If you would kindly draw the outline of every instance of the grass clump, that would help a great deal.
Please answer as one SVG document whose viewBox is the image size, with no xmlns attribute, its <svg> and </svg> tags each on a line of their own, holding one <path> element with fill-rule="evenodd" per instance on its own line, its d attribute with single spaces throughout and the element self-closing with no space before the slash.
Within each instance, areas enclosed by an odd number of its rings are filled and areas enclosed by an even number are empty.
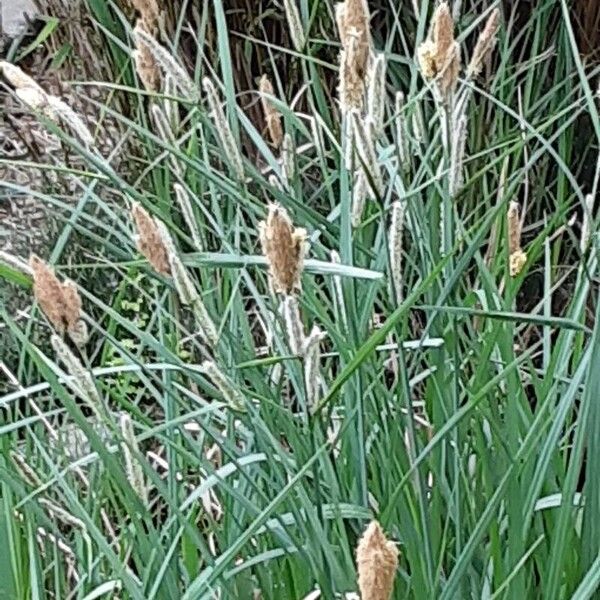
<svg viewBox="0 0 600 600">
<path fill-rule="evenodd" d="M 64 169 L 75 187 L 62 234 L 48 257 L 32 259 L 34 291 L 26 322 L 1 309 L 2 322 L 22 349 L 17 364 L 5 365 L 1 448 L 0 580 L 8 597 L 123 598 L 373 598 L 591 598 L 598 587 L 600 481 L 593 460 L 599 449 L 598 370 L 593 367 L 600 345 L 596 312 L 597 242 L 593 196 L 597 193 L 599 119 L 594 93 L 597 68 L 581 61 L 566 2 L 540 2 L 524 26 L 509 10 L 422 2 L 401 8 L 350 0 L 338 5 L 289 0 L 258 19 L 274 18 L 290 27 L 288 47 L 233 27 L 237 16 L 218 1 L 179 13 L 123 14 L 116 5 L 89 1 L 90 9 L 106 39 L 106 58 L 115 69 L 115 80 L 73 83 L 82 96 L 91 82 L 118 94 L 124 109 L 89 98 L 121 130 L 128 152 L 115 167 L 114 156 L 25 100 L 26 107 L 82 161 L 83 169 Z M 32 281 L 26 258 L 1 254 L 0 276 L 27 287 Z M 248 47 L 251 87 L 231 56 L 240 38 Z M 73 231 L 90 242 L 88 253 L 63 260 Z M 39 329 L 51 335 L 50 349 L 34 341 Z M 40 188 L 34 192 L 52 206 L 59 200 Z M 7 179 L 1 186 L 10 194 L 21 187 Z M 70 333 L 84 322 L 85 339 Z"/>
</svg>

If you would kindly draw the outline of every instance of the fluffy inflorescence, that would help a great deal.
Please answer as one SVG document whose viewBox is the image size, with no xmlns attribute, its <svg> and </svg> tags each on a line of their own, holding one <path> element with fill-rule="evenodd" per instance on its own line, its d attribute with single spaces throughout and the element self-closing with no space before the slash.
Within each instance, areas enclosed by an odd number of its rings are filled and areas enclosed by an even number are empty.
<svg viewBox="0 0 600 600">
<path fill-rule="evenodd" d="M 368 6 L 366 0 L 346 0 L 336 6 L 336 17 L 342 48 L 340 56 L 340 78 L 338 92 L 342 110 L 358 109 L 362 108 L 364 97 L 367 73 L 371 50 L 370 17 Z"/>
<path fill-rule="evenodd" d="M 138 36 L 135 39 L 136 48 L 132 53 L 134 60 L 136 71 L 145 89 L 150 92 L 156 92 L 160 90 L 161 82 L 161 73 L 157 63 L 151 50 L 147 43 Z M 143 29 L 150 34 L 145 20 L 139 19 L 136 27 Z"/>
<path fill-rule="evenodd" d="M 144 24 L 145 29 L 150 33 L 154 33 L 158 28 L 160 16 L 160 10 L 156 0 L 131 0 L 131 3 L 135 10 L 139 13 L 140 17 Z"/>
<path fill-rule="evenodd" d="M 69 332 L 77 333 L 80 327 L 79 323 L 81 318 L 81 300 L 75 284 L 68 280 L 61 283 L 51 268 L 38 256 L 32 254 L 29 263 L 33 276 L 33 288 L 35 298 L 55 330 L 60 333 Z"/>
<path fill-rule="evenodd" d="M 485 25 L 478 38 L 470 61 L 467 67 L 467 76 L 472 77 L 479 75 L 487 58 L 492 50 L 496 42 L 497 34 L 500 24 L 500 11 L 496 7 L 492 12 L 488 18 Z"/>
<path fill-rule="evenodd" d="M 356 553 L 357 557 L 358 585 L 362 600 L 389 600 L 393 590 L 395 575 L 398 565 L 398 551 L 393 542 L 387 540 L 378 522 L 373 520 L 368 526 L 358 544 Z"/>
<path fill-rule="evenodd" d="M 259 90 L 261 93 L 261 101 L 267 127 L 271 141 L 275 147 L 279 147 L 283 139 L 283 130 L 281 122 L 281 115 L 274 105 L 268 97 L 274 95 L 273 85 L 265 73 L 261 78 L 259 85 Z"/>
<path fill-rule="evenodd" d="M 435 80 L 442 101 L 448 101 L 456 86 L 460 68 L 460 48 L 454 38 L 454 22 L 447 2 L 441 2 L 437 8 L 432 19 L 429 37 L 419 46 L 417 53 L 419 64 L 424 78 L 428 80 Z"/>
<path fill-rule="evenodd" d="M 169 254 L 159 227 L 156 222 L 140 204 L 135 203 L 131 211 L 137 231 L 137 236 L 136 240 L 138 249 L 156 271 L 160 274 L 169 275 L 171 271 L 169 260 Z"/>
<path fill-rule="evenodd" d="M 133 53 L 134 62 L 137 73 L 145 89 L 150 92 L 158 92 L 161 87 L 161 72 L 156 60 L 148 44 L 139 37 L 141 36 L 136 36 L 135 39 L 136 48 Z M 132 5 L 140 15 L 135 27 L 143 30 L 149 35 L 153 36 L 157 33 L 159 25 L 160 13 L 159 7 L 156 0 L 132 0 Z"/>
<path fill-rule="evenodd" d="M 277 204 L 270 204 L 267 219 L 259 224 L 259 228 L 262 250 L 268 262 L 270 275 L 274 291 L 283 294 L 291 294 L 300 289 L 301 285 L 301 276 L 303 268 L 305 250 L 306 230 L 299 228 L 295 228 L 286 210 Z"/>
<path fill-rule="evenodd" d="M 14 88 L 15 95 L 29 108 L 42 113 L 48 118 L 56 122 L 64 122 L 82 142 L 88 146 L 92 145 L 94 138 L 81 117 L 59 97 L 47 93 L 37 82 L 18 67 L 5 61 L 0 61 L 0 72 L 4 77 Z"/>
<path fill-rule="evenodd" d="M 508 240 L 509 252 L 509 272 L 511 277 L 517 277 L 525 265 L 528 257 L 521 247 L 521 225 L 519 204 L 513 201 L 509 205 L 507 213 Z"/>
</svg>

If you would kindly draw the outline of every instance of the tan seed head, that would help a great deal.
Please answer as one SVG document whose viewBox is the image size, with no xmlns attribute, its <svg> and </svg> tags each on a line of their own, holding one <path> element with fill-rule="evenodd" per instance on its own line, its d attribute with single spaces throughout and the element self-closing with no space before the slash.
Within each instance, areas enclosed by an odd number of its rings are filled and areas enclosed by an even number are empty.
<svg viewBox="0 0 600 600">
<path fill-rule="evenodd" d="M 131 211 L 137 230 L 137 247 L 141 253 L 158 273 L 164 275 L 169 275 L 171 270 L 168 255 L 168 250 L 165 245 L 158 226 L 155 221 L 140 204 L 134 203 Z"/>
<path fill-rule="evenodd" d="M 160 71 L 152 54 L 149 48 L 144 44 L 137 43 L 136 48 L 132 54 L 134 61 L 136 71 L 146 91 L 151 92 L 158 92 L 160 89 L 161 76 Z"/>
<path fill-rule="evenodd" d="M 417 57 L 424 78 L 430 80 L 435 79 L 442 99 L 446 102 L 450 95 L 455 89 L 460 69 L 460 49 L 454 38 L 454 22 L 447 2 L 441 2 L 436 9 L 432 18 L 429 38 L 422 43 L 417 50 Z"/>
<path fill-rule="evenodd" d="M 395 575 L 398 565 L 398 551 L 395 545 L 387 540 L 378 522 L 373 520 L 367 528 L 358 544 L 356 553 L 357 557 L 358 585 L 362 600 L 389 600 L 392 594 Z"/>
<path fill-rule="evenodd" d="M 354 108 L 361 109 L 365 89 L 369 60 L 371 52 L 370 17 L 367 0 L 346 0 L 336 6 L 336 20 L 342 45 L 342 50 L 340 56 L 340 81 L 338 90 L 341 106 L 344 111 Z"/>
<path fill-rule="evenodd" d="M 371 47 L 370 22 L 370 14 L 367 2 L 366 0 L 345 0 L 343 9 L 336 9 L 336 16 L 340 30 L 340 38 L 344 46 L 346 44 L 348 33 L 354 32 L 358 39 L 355 61 L 356 74 L 364 78 L 366 75 Z"/>
<path fill-rule="evenodd" d="M 156 0 L 131 0 L 131 3 L 139 14 L 141 19 L 144 21 L 145 27 L 149 33 L 154 34 L 158 28 L 160 15 L 160 12 L 158 4 Z"/>
<path fill-rule="evenodd" d="M 511 201 L 507 213 L 508 242 L 509 250 L 509 272 L 511 277 L 517 276 L 521 271 L 525 265 L 528 257 L 521 247 L 521 227 L 520 208 L 518 202 Z"/>
<path fill-rule="evenodd" d="M 267 219 L 259 224 L 260 239 L 263 253 L 267 259 L 271 279 L 274 291 L 283 294 L 291 294 L 300 289 L 305 250 L 306 230 L 294 227 L 286 209 L 277 204 L 270 204 Z"/>
<path fill-rule="evenodd" d="M 512 253 L 509 258 L 509 272 L 511 277 L 515 277 L 519 275 L 525 265 L 527 261 L 527 254 L 523 250 L 519 249 Z"/>
<path fill-rule="evenodd" d="M 467 69 L 467 75 L 470 77 L 475 77 L 480 74 L 486 60 L 493 48 L 496 42 L 497 33 L 500 25 L 500 12 L 497 8 L 492 11 L 484 27 L 479 36 Z"/>
<path fill-rule="evenodd" d="M 274 105 L 267 96 L 274 96 L 274 92 L 272 84 L 267 75 L 265 73 L 261 78 L 259 85 L 259 90 L 261 93 L 261 100 L 266 123 L 271 141 L 275 147 L 279 147 L 283 139 L 283 130 L 281 122 L 281 115 Z"/>
<path fill-rule="evenodd" d="M 31 255 L 29 262 L 33 275 L 33 287 L 34 295 L 41 308 L 55 329 L 61 333 L 78 330 L 78 324 L 81 317 L 81 299 L 74 283 L 70 281 L 61 283 L 51 268 L 38 256 Z"/>
<path fill-rule="evenodd" d="M 508 238 L 509 251 L 510 255 L 520 249 L 521 245 L 521 230 L 520 211 L 520 207 L 518 203 L 514 201 L 510 202 L 507 214 Z"/>
</svg>

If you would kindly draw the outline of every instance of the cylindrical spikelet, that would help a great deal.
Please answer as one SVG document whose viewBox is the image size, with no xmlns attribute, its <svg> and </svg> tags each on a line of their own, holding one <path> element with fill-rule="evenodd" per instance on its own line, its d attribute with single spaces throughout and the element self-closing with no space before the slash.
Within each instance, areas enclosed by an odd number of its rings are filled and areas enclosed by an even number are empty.
<svg viewBox="0 0 600 600">
<path fill-rule="evenodd" d="M 138 47 L 131 53 L 133 58 L 137 74 L 146 91 L 154 93 L 159 92 L 161 79 L 160 71 L 154 58 L 147 45 L 138 43 Z"/>
<path fill-rule="evenodd" d="M 405 204 L 400 201 L 395 201 L 392 205 L 392 215 L 389 236 L 391 281 L 397 305 L 401 304 L 403 299 L 403 277 L 402 264 L 403 236 L 405 213 Z"/>
<path fill-rule="evenodd" d="M 50 106 L 49 101 L 49 97 L 42 89 L 27 87 L 25 88 L 15 88 L 15 95 L 28 107 L 33 110 L 41 112 L 54 121 L 58 121 L 58 116 Z"/>
<path fill-rule="evenodd" d="M 519 275 L 525 265 L 527 261 L 527 255 L 522 249 L 518 249 L 518 250 L 511 254 L 509 258 L 509 273 L 511 277 L 515 277 Z"/>
<path fill-rule="evenodd" d="M 194 102 L 199 99 L 199 90 L 187 73 L 180 65 L 176 58 L 171 55 L 169 51 L 159 44 L 155 38 L 147 31 L 146 27 L 142 21 L 139 19 L 133 31 L 134 40 L 138 51 L 142 46 L 146 46 L 165 76 L 170 76 L 179 92 L 184 97 L 190 101 Z"/>
<path fill-rule="evenodd" d="M 509 255 L 520 249 L 521 245 L 521 232 L 520 209 L 519 204 L 514 201 L 510 201 L 507 213 L 508 235 Z"/>
<path fill-rule="evenodd" d="M 352 227 L 359 227 L 362 221 L 362 216 L 370 187 L 365 174 L 362 168 L 355 171 L 353 181 L 351 215 L 351 223 Z"/>
<path fill-rule="evenodd" d="M 367 0 L 345 0 L 343 10 L 339 8 L 339 13 L 336 12 L 336 18 L 340 32 L 340 39 L 344 47 L 345 47 L 351 34 L 357 39 L 357 46 L 354 55 L 354 69 L 357 76 L 364 81 L 366 74 L 372 46 L 370 30 L 370 15 Z"/>
<path fill-rule="evenodd" d="M 149 32 L 154 33 L 158 27 L 160 16 L 160 10 L 156 0 L 131 0 L 132 6 L 138 11 L 140 18 L 146 26 Z"/>
<path fill-rule="evenodd" d="M 70 332 L 81 332 L 81 298 L 74 283 L 68 280 L 63 283 L 59 281 L 54 272 L 45 262 L 35 255 L 31 255 L 29 264 L 33 275 L 33 289 L 35 298 L 53 326 L 59 333 Z"/>
<path fill-rule="evenodd" d="M 595 199 L 593 194 L 588 194 L 585 198 L 582 226 L 581 233 L 580 249 L 582 253 L 586 251 L 590 241 L 593 220 L 594 202 Z"/>
<path fill-rule="evenodd" d="M 187 269 L 179 257 L 172 239 L 168 230 L 162 221 L 155 220 L 158 232 L 162 245 L 166 252 L 169 265 L 169 272 L 173 279 L 178 296 L 182 304 L 191 307 L 199 327 L 199 332 L 206 343 L 213 347 L 218 343 L 218 333 L 216 327 L 209 314 L 193 282 Z"/>
<path fill-rule="evenodd" d="M 220 100 L 216 89 L 212 81 L 207 77 L 203 79 L 203 86 L 207 95 L 207 99 L 211 112 L 212 119 L 227 160 L 230 164 L 234 173 L 238 180 L 244 181 L 244 168 L 240 151 L 232 132 L 228 121 L 222 108 Z"/>
<path fill-rule="evenodd" d="M 93 137 L 82 119 L 61 99 L 45 92 L 34 80 L 23 72 L 20 68 L 5 61 L 0 61 L 0 70 L 9 83 L 15 87 L 15 92 L 19 99 L 31 109 L 40 111 L 51 120 L 64 122 L 79 138 L 85 145 L 90 146 L 93 142 Z"/>
<path fill-rule="evenodd" d="M 349 171 L 353 170 L 355 144 L 354 137 L 353 119 L 351 113 L 347 113 L 343 121 L 342 136 L 342 148 L 345 168 Z"/>
<path fill-rule="evenodd" d="M 357 557 L 358 585 L 362 600 L 389 600 L 392 594 L 395 576 L 398 565 L 398 552 L 396 546 L 391 542 L 387 540 L 378 522 L 372 520 L 358 544 L 356 553 Z"/>
<path fill-rule="evenodd" d="M 365 77 L 364 73 L 359 72 L 356 67 L 359 44 L 359 37 L 354 29 L 346 34 L 346 41 L 340 54 L 340 76 L 338 87 L 338 94 L 342 113 L 345 114 L 351 110 L 355 109 L 362 110 L 365 88 Z"/>
<path fill-rule="evenodd" d="M 404 113 L 404 106 L 405 100 L 404 93 L 400 91 L 396 93 L 395 100 L 395 114 L 396 136 L 396 143 L 400 165 L 404 171 L 408 171 L 410 168 L 410 156 L 408 142 L 408 131 L 406 117 Z"/>
<path fill-rule="evenodd" d="M 10 456 L 23 479 L 26 482 L 33 487 L 42 488 L 44 484 L 36 472 L 31 466 L 22 454 L 13 450 L 9 451 Z"/>
<path fill-rule="evenodd" d="M 191 234 L 195 247 L 197 251 L 202 251 L 202 242 L 194 215 L 193 209 L 189 195 L 186 189 L 180 184 L 176 183 L 173 187 L 175 192 L 176 198 L 181 210 L 183 218 Z"/>
<path fill-rule="evenodd" d="M 527 256 L 521 247 L 521 223 L 518 203 L 513 201 L 509 203 L 509 208 L 507 214 L 508 238 L 509 252 L 509 273 L 511 277 L 516 277 L 521 272 L 527 261 Z"/>
<path fill-rule="evenodd" d="M 90 374 L 64 341 L 58 335 L 54 334 L 51 338 L 51 344 L 56 354 L 59 361 L 63 363 L 68 373 L 72 377 L 72 381 L 68 382 L 69 386 L 98 416 L 102 415 L 103 404 Z"/>
<path fill-rule="evenodd" d="M 438 64 L 442 63 L 454 44 L 454 24 L 448 2 L 444 1 L 437 6 L 432 19 L 430 36 L 436 47 L 436 56 Z"/>
<path fill-rule="evenodd" d="M 371 64 L 369 71 L 367 95 L 367 118 L 373 125 L 374 133 L 377 138 L 383 133 L 386 88 L 385 84 L 386 76 L 386 61 L 383 53 L 379 53 L 375 57 Z"/>
<path fill-rule="evenodd" d="M 172 131 L 176 131 L 178 129 L 180 122 L 179 107 L 177 101 L 173 99 L 176 95 L 176 87 L 172 76 L 166 75 L 164 79 L 164 108 L 166 120 L 169 124 Z"/>
<path fill-rule="evenodd" d="M 368 182 L 368 190 L 370 198 L 376 198 L 382 195 L 383 191 L 383 182 L 380 167 L 378 161 L 374 143 L 372 126 L 368 123 L 365 125 L 358 111 L 353 111 L 352 116 L 354 121 L 353 126 L 357 148 L 361 161 L 361 166 Z"/>
<path fill-rule="evenodd" d="M 291 135 L 287 133 L 283 137 L 281 152 L 281 162 L 282 178 L 288 188 L 289 188 L 295 175 L 295 146 Z"/>
<path fill-rule="evenodd" d="M 49 95 L 47 97 L 48 105 L 53 114 L 58 116 L 86 146 L 90 146 L 94 143 L 94 138 L 81 117 L 68 105 L 63 101 L 55 96 Z"/>
<path fill-rule="evenodd" d="M 139 454 L 139 449 L 133 428 L 132 420 L 127 413 L 121 413 L 119 420 L 120 430 L 124 441 L 121 445 L 124 459 L 127 478 L 132 488 L 145 505 L 147 502 L 147 488 L 143 469 L 136 455 Z"/>
<path fill-rule="evenodd" d="M 270 204 L 267 219 L 259 224 L 259 231 L 263 254 L 267 259 L 271 279 L 274 291 L 283 294 L 291 294 L 301 288 L 301 276 L 304 264 L 306 230 L 294 227 L 286 209 L 277 204 Z"/>
<path fill-rule="evenodd" d="M 427 80 L 434 80 L 441 101 L 448 102 L 456 86 L 460 67 L 460 49 L 454 38 L 454 24 L 448 3 L 444 1 L 439 4 L 434 13 L 431 24 L 429 38 L 422 43 L 417 50 L 417 56 L 423 77 Z"/>
<path fill-rule="evenodd" d="M 209 314 L 200 295 L 197 291 L 191 279 L 187 270 L 175 252 L 170 252 L 169 257 L 173 279 L 181 302 L 191 307 L 195 317 L 202 338 L 212 347 L 216 346 L 218 342 L 218 333 L 216 327 Z"/>
<path fill-rule="evenodd" d="M 245 410 L 244 403 L 244 397 L 232 382 L 220 369 L 214 361 L 206 361 L 202 363 L 202 369 L 211 379 L 225 400 L 232 409 L 240 411 Z"/>
<path fill-rule="evenodd" d="M 309 335 L 305 340 L 303 352 L 304 356 L 304 375 L 307 407 L 309 411 L 318 405 L 321 381 L 320 370 L 320 359 L 321 357 L 319 345 L 321 341 L 325 338 L 325 335 L 316 324 Z"/>
<path fill-rule="evenodd" d="M 177 141 L 175 137 L 166 113 L 161 107 L 156 104 L 152 104 L 150 108 L 150 113 L 159 135 L 168 145 L 175 147 L 177 146 Z M 173 153 L 169 152 L 168 155 L 171 167 L 174 173 L 180 176 L 182 175 L 182 171 L 181 166 L 177 158 Z"/>
<path fill-rule="evenodd" d="M 259 90 L 261 94 L 261 101 L 266 124 L 272 144 L 276 147 L 280 146 L 283 139 L 283 131 L 280 114 L 268 96 L 274 96 L 274 91 L 271 82 L 265 73 L 261 78 L 259 85 Z"/>
<path fill-rule="evenodd" d="M 500 23 L 500 11 L 497 7 L 491 13 L 487 20 L 485 25 L 478 38 L 470 61 L 467 67 L 466 73 L 469 78 L 477 77 L 480 74 L 486 60 L 490 54 L 496 43 L 497 35 Z"/>
<path fill-rule="evenodd" d="M 40 505 L 44 506 L 50 515 L 52 517 L 66 525 L 86 531 L 86 527 L 83 521 L 74 516 L 68 511 L 47 499 L 45 498 L 39 498 L 38 501 Z"/>
<path fill-rule="evenodd" d="M 284 7 L 290 32 L 290 36 L 293 45 L 296 51 L 300 52 L 303 50 L 306 43 L 306 38 L 299 11 L 295 0 L 283 0 Z"/>
<path fill-rule="evenodd" d="M 449 193 L 451 197 L 455 197 L 460 190 L 463 182 L 462 174 L 467 132 L 467 119 L 465 115 L 462 115 L 457 122 L 453 123 L 453 130 L 450 137 L 451 145 L 449 179 Z"/>
<path fill-rule="evenodd" d="M 157 223 L 140 204 L 134 203 L 132 207 L 131 213 L 135 223 L 137 231 L 137 235 L 136 240 L 138 249 L 158 274 L 166 275 L 170 275 L 170 267 L 168 257 L 168 252 L 159 230 Z"/>
<path fill-rule="evenodd" d="M 0 61 L 0 71 L 8 82 L 16 89 L 33 88 L 40 94 L 45 95 L 45 91 L 38 85 L 36 81 L 17 66 L 5 61 Z"/>
<path fill-rule="evenodd" d="M 310 120 L 311 134 L 316 152 L 318 156 L 323 156 L 324 152 L 324 144 L 321 127 L 321 123 L 313 116 Z"/>
<path fill-rule="evenodd" d="M 430 80 L 436 77 L 437 73 L 437 69 L 435 60 L 436 52 L 436 47 L 433 41 L 427 38 L 417 49 L 417 57 L 420 69 L 423 76 L 426 80 Z"/>
<path fill-rule="evenodd" d="M 298 302 L 297 298 L 293 296 L 286 296 L 281 303 L 281 311 L 284 323 L 289 347 L 291 352 L 297 356 L 301 355 L 303 351 L 305 343 L 305 339 L 304 328 L 300 314 Z"/>
<path fill-rule="evenodd" d="M 426 136 L 426 125 L 421 108 L 418 104 L 415 108 L 411 119 L 412 131 L 414 139 L 418 144 L 422 144 L 425 140 Z"/>
</svg>

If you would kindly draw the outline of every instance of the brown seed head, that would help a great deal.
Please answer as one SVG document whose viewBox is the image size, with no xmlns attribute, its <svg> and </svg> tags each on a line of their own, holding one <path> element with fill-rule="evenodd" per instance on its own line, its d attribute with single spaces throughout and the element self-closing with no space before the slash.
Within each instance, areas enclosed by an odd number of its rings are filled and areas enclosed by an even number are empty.
<svg viewBox="0 0 600 600">
<path fill-rule="evenodd" d="M 522 249 L 518 249 L 510 255 L 509 260 L 509 273 L 511 277 L 516 277 L 521 272 L 527 261 L 527 257 L 526 253 Z"/>
<path fill-rule="evenodd" d="M 137 246 L 142 255 L 146 258 L 151 265 L 159 274 L 170 275 L 170 266 L 168 256 L 168 250 L 165 245 L 156 222 L 140 204 L 134 203 L 131 211 L 136 227 L 138 233 L 137 240 Z"/>
<path fill-rule="evenodd" d="M 274 91 L 271 82 L 265 73 L 261 78 L 259 85 L 259 90 L 262 94 L 261 99 L 266 123 L 272 143 L 275 147 L 279 147 L 283 139 L 283 130 L 281 122 L 281 115 L 266 95 L 274 96 Z"/>
<path fill-rule="evenodd" d="M 353 31 L 357 32 L 358 40 L 356 58 L 356 72 L 364 78 L 366 74 L 371 46 L 370 23 L 370 15 L 367 0 L 345 0 L 343 12 L 340 10 L 339 18 L 341 25 L 340 39 L 344 45 L 349 32 Z"/>
<path fill-rule="evenodd" d="M 448 55 L 454 43 L 454 24 L 449 6 L 447 2 L 441 2 L 436 9 L 432 19 L 430 37 L 436 47 L 437 57 L 439 59 Z"/>
<path fill-rule="evenodd" d="M 508 237 L 509 255 L 517 251 L 521 248 L 521 232 L 520 209 L 519 204 L 514 201 L 510 202 L 507 214 Z"/>
<path fill-rule="evenodd" d="M 517 202 L 511 201 L 507 213 L 508 242 L 509 250 L 509 272 L 511 277 L 515 277 L 519 274 L 526 263 L 528 257 L 521 247 L 521 227 L 520 208 Z"/>
<path fill-rule="evenodd" d="M 460 69 L 460 49 L 454 38 L 454 24 L 449 7 L 447 2 L 441 2 L 435 11 L 432 20 L 429 39 L 425 40 L 417 50 L 417 55 L 424 78 L 430 80 L 435 78 L 442 100 L 447 101 L 450 95 L 455 89 Z"/>
<path fill-rule="evenodd" d="M 367 0 L 347 0 L 336 6 L 336 20 L 342 45 L 342 51 L 340 57 L 340 83 L 339 88 L 340 100 L 343 109 L 354 108 L 360 108 L 362 104 L 370 54 L 371 53 L 370 16 Z"/>
<path fill-rule="evenodd" d="M 434 78 L 437 74 L 437 69 L 435 60 L 436 52 L 435 44 L 431 40 L 427 39 L 417 48 L 417 55 L 422 74 L 425 79 L 430 80 Z"/>
<path fill-rule="evenodd" d="M 378 522 L 372 520 L 359 542 L 357 548 L 358 585 L 362 600 L 389 600 L 392 594 L 395 575 L 398 565 L 398 551 L 395 545 L 387 540 Z"/>
<path fill-rule="evenodd" d="M 81 313 L 81 299 L 74 283 L 70 281 L 60 282 L 51 268 L 39 257 L 32 255 L 29 262 L 33 275 L 34 288 L 33 286 L 34 295 L 40 306 L 55 329 L 60 333 L 67 331 L 77 331 Z"/>
<path fill-rule="evenodd" d="M 132 54 L 134 59 L 136 71 L 145 89 L 150 92 L 156 92 L 160 90 L 161 78 L 161 73 L 159 67 L 149 46 L 139 35 L 134 37 L 136 48 Z M 151 30 L 146 19 L 140 17 L 135 26 L 142 29 L 151 35 Z"/>
<path fill-rule="evenodd" d="M 158 28 L 160 13 L 159 7 L 156 0 L 131 0 L 131 3 L 140 16 L 140 17 L 144 22 L 145 28 L 150 34 L 154 34 Z"/>
<path fill-rule="evenodd" d="M 354 29 L 346 33 L 346 43 L 340 54 L 340 78 L 338 90 L 341 107 L 345 113 L 354 109 L 360 110 L 363 104 L 365 88 L 365 80 L 364 76 L 359 74 L 356 68 L 356 57 L 358 49 L 358 35 Z"/>
<path fill-rule="evenodd" d="M 139 45 L 133 53 L 133 55 L 136 71 L 146 91 L 151 92 L 155 92 L 159 91 L 161 78 L 160 73 L 153 56 L 147 46 L 143 45 Z"/>
<path fill-rule="evenodd" d="M 269 265 L 269 271 L 274 291 L 283 294 L 291 294 L 301 288 L 301 279 L 305 250 L 306 230 L 294 227 L 286 209 L 276 204 L 270 204 L 266 221 L 261 222 L 259 226 L 260 238 L 263 252 Z"/>
<path fill-rule="evenodd" d="M 470 77 L 475 77 L 479 75 L 487 58 L 492 50 L 496 42 L 496 38 L 500 23 L 500 11 L 496 7 L 492 12 L 488 18 L 484 28 L 481 32 L 476 43 L 471 59 L 467 68 L 467 75 Z"/>
</svg>

